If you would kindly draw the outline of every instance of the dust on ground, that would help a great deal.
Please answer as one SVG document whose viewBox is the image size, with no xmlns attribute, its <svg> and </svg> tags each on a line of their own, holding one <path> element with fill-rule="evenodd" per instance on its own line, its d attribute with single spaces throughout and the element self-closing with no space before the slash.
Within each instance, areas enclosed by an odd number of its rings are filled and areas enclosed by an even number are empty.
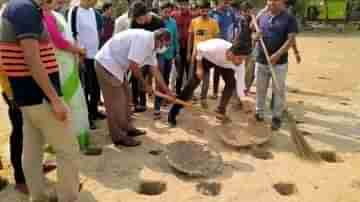
<svg viewBox="0 0 360 202">
<path fill-rule="evenodd" d="M 342 162 L 314 164 L 297 159 L 286 125 L 281 131 L 273 134 L 272 140 L 263 147 L 274 155 L 269 160 L 257 159 L 249 149 L 236 149 L 226 146 L 219 137 L 219 128 L 214 117 L 209 113 L 187 111 L 179 116 L 177 129 L 168 129 L 165 114 L 161 121 L 152 121 L 152 110 L 136 117 L 136 125 L 147 130 L 147 136 L 141 138 L 143 145 L 137 148 L 113 147 L 107 134 L 104 122 L 98 124 L 103 127 L 92 134 L 94 142 L 104 147 L 103 155 L 99 157 L 81 157 L 81 176 L 84 186 L 79 202 L 141 202 L 145 201 L 184 202 L 196 201 L 201 202 L 218 201 L 229 202 L 313 202 L 360 202 L 360 189 L 358 185 L 360 180 L 360 83 L 359 79 L 360 39 L 359 34 L 302 34 L 298 40 L 299 45 L 304 62 L 300 65 L 295 64 L 292 53 L 288 77 L 288 101 L 291 112 L 295 114 L 301 128 L 310 144 L 317 150 L 335 151 Z M 209 179 L 199 178 L 190 178 L 176 173 L 168 165 L 164 157 L 167 144 L 181 140 L 188 140 L 206 143 L 215 148 L 222 154 L 225 166 L 222 173 Z M 8 158 L 8 139 L 9 127 L 5 104 L 0 104 L 0 154 L 5 160 L 5 170 L 0 171 L 1 176 L 8 178 L 12 184 L 0 193 L 0 202 L 24 202 L 27 198 L 15 192 Z M 144 180 L 161 181 L 167 184 L 166 191 L 159 195 L 150 196 L 138 194 L 140 185 Z M 217 195 L 208 195 L 200 193 L 196 185 L 207 180 L 221 184 L 221 192 Z M 279 194 L 273 186 L 280 182 L 290 182 L 296 186 L 296 193 L 286 196 Z M 234 123 L 243 119 L 245 111 L 254 110 L 254 96 L 247 98 L 248 108 L 240 112 L 229 109 L 230 115 Z M 55 181 L 56 171 L 48 175 L 50 182 Z M 210 110 L 215 109 L 216 103 L 211 100 Z M 234 128 L 231 132 L 241 134 L 241 130 Z M 161 151 L 152 156 L 153 151 Z"/>
</svg>

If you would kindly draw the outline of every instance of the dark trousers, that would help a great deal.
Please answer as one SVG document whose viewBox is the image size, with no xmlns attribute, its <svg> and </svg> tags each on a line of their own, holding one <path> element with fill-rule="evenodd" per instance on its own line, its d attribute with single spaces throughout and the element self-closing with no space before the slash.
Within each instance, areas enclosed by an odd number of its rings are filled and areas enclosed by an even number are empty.
<svg viewBox="0 0 360 202">
<path fill-rule="evenodd" d="M 133 102 L 135 106 L 141 106 L 146 107 L 146 101 L 147 103 L 146 94 L 143 88 L 145 87 L 141 86 L 137 79 L 133 76 L 131 78 L 132 96 Z M 150 67 L 148 66 L 143 66 L 141 72 L 142 70 L 142 72 L 144 79 L 150 74 Z"/>
<path fill-rule="evenodd" d="M 84 69 L 85 95 L 88 107 L 89 113 L 89 120 L 95 120 L 98 113 L 98 106 L 100 99 L 100 89 L 97 77 L 96 76 L 95 68 L 95 64 L 93 59 L 85 59 L 84 62 L 85 67 Z"/>
<path fill-rule="evenodd" d="M 219 68 L 215 68 L 214 70 L 213 79 L 213 94 L 216 95 L 218 94 L 219 85 L 220 81 L 220 75 Z"/>
<path fill-rule="evenodd" d="M 223 79 L 225 83 L 225 85 L 217 110 L 221 113 L 225 114 L 226 112 L 226 107 L 228 104 L 234 91 L 236 86 L 236 82 L 233 70 L 220 67 L 216 65 L 205 59 L 202 61 L 204 72 L 204 74 L 209 73 L 210 69 L 213 67 L 218 70 L 219 73 Z M 184 88 L 178 96 L 178 98 L 182 100 L 187 101 L 191 99 L 194 91 L 199 85 L 201 81 L 202 80 L 198 79 L 196 75 L 193 75 L 187 83 Z M 170 112 L 176 115 L 179 113 L 183 106 L 178 104 L 174 104 Z"/>
<path fill-rule="evenodd" d="M 181 47 L 180 50 L 180 60 L 181 60 L 180 64 L 177 65 L 177 71 L 176 88 L 176 93 L 179 94 L 181 93 L 183 82 L 184 74 L 185 74 L 187 81 L 189 78 L 190 72 L 190 65 L 187 60 L 187 48 L 185 47 Z"/>
<path fill-rule="evenodd" d="M 169 85 L 170 75 L 172 67 L 172 60 L 170 60 L 160 57 L 159 60 L 159 64 L 160 70 L 166 84 Z M 155 111 L 160 111 L 161 105 L 161 100 L 163 100 L 159 97 L 155 97 L 154 107 Z"/>
<path fill-rule="evenodd" d="M 25 184 L 25 177 L 23 171 L 22 164 L 23 142 L 23 119 L 22 114 L 19 108 L 9 100 L 7 96 L 4 93 L 2 94 L 4 99 L 8 105 L 8 115 L 11 122 L 12 130 L 10 138 L 10 149 L 11 163 L 14 169 L 14 176 L 16 184 Z"/>
</svg>

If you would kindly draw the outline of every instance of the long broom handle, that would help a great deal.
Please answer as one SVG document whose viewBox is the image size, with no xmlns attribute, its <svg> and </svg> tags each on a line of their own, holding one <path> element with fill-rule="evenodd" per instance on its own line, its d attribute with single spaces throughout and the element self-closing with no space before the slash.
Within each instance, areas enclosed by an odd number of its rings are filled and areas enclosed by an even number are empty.
<svg viewBox="0 0 360 202">
<path fill-rule="evenodd" d="M 280 91 L 280 87 L 277 78 L 273 64 L 271 62 L 271 58 L 269 54 L 268 50 L 265 44 L 262 35 L 260 38 L 260 43 L 262 47 L 266 58 L 269 66 L 270 66 L 270 69 L 272 77 L 276 90 Z M 253 24 L 257 32 L 261 32 L 259 27 L 255 16 L 253 15 L 251 15 Z"/>
</svg>

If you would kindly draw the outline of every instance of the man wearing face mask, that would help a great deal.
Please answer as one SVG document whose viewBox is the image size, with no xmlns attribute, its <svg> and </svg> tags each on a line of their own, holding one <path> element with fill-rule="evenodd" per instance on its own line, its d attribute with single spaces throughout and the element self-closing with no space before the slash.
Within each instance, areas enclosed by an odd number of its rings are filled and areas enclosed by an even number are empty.
<svg viewBox="0 0 360 202">
<path fill-rule="evenodd" d="M 181 93 L 178 98 L 186 101 L 191 99 L 193 93 L 206 73 L 207 75 L 212 67 L 216 68 L 225 82 L 225 86 L 218 107 L 216 111 L 218 115 L 217 118 L 223 121 L 229 120 L 226 116 L 226 108 L 236 86 L 234 71 L 241 72 L 237 74 L 238 79 L 242 79 L 241 85 L 244 86 L 243 74 L 244 70 L 243 63 L 246 58 L 251 52 L 251 44 L 246 41 L 240 41 L 233 44 L 222 39 L 213 39 L 198 43 L 194 53 L 196 60 L 196 75 L 190 80 L 188 82 Z M 171 126 L 176 126 L 176 117 L 183 106 L 176 104 L 174 104 L 169 113 L 168 121 Z"/>
<path fill-rule="evenodd" d="M 150 66 L 150 70 L 155 78 L 160 89 L 168 95 L 173 96 L 173 94 L 169 89 L 163 79 L 158 69 L 156 54 L 158 52 L 162 52 L 170 45 L 171 35 L 166 29 L 161 29 L 151 32 L 140 29 L 129 29 L 113 36 L 103 47 L 96 56 L 96 70 L 100 85 L 103 92 L 105 106 L 108 116 L 108 123 L 110 135 L 115 145 L 121 145 L 130 147 L 139 145 L 142 143 L 134 138 L 145 133 L 135 128 L 132 123 L 130 118 L 129 99 L 127 76 L 128 69 L 132 74 L 144 87 L 149 94 L 152 94 L 152 87 L 145 82 L 141 69 L 146 65 Z"/>
</svg>

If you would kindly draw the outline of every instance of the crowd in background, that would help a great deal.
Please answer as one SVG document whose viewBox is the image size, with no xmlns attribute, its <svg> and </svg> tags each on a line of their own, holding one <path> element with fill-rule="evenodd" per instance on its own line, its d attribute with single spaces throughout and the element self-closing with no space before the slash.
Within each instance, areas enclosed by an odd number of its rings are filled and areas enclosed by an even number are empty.
<svg viewBox="0 0 360 202">
<path fill-rule="evenodd" d="M 281 0 L 266 0 L 268 6 L 256 14 L 252 1 L 244 1 L 238 5 L 233 4 L 231 0 L 220 0 L 213 5 L 205 0 L 197 4 L 191 4 L 186 0 L 179 0 L 174 3 L 164 0 L 150 8 L 142 1 L 128 1 L 129 9 L 122 15 L 115 19 L 112 12 L 113 8 L 112 3 L 104 3 L 100 9 L 96 9 L 97 0 L 81 0 L 66 6 L 64 0 L 12 0 L 2 9 L 0 50 L 2 54 L 1 84 L 4 98 L 9 106 L 9 116 L 12 126 L 12 131 L 10 145 L 11 161 L 15 171 L 16 189 L 24 194 L 30 192 L 33 198 L 40 200 L 44 197 L 45 183 L 42 179 L 42 150 L 45 138 L 53 146 L 58 156 L 59 184 L 59 202 L 75 201 L 79 186 L 78 170 L 75 161 L 77 144 L 76 136 L 63 138 L 64 134 L 76 134 L 80 136 L 97 127 L 96 120 L 108 119 L 109 128 L 115 121 L 126 122 L 132 118 L 125 116 L 118 120 L 119 116 L 101 111 L 100 106 L 104 105 L 101 96 L 102 84 L 98 84 L 99 75 L 96 58 L 111 39 L 128 29 L 141 29 L 154 32 L 165 28 L 171 37 L 167 48 L 158 50 L 156 55 L 158 67 L 165 82 L 177 95 L 181 94 L 187 82 L 196 75 L 196 55 L 194 51 L 199 43 L 218 38 L 233 43 L 238 42 L 251 44 L 252 53 L 244 61 L 245 75 L 243 88 L 238 87 L 234 92 L 230 92 L 236 101 L 235 107 L 240 110 L 243 106 L 240 97 L 248 95 L 256 77 L 256 121 L 264 121 L 265 99 L 271 78 L 269 64 L 262 48 L 258 42 L 259 37 L 263 37 L 271 55 L 271 62 L 274 67 L 279 84 L 278 89 L 273 86 L 272 119 L 272 128 L 277 131 L 281 126 L 281 117 L 285 102 L 288 50 L 292 48 L 299 63 L 301 60 L 294 36 L 298 32 L 296 20 L 286 9 L 291 7 L 291 1 Z M 131 112 L 140 113 L 148 110 L 150 96 L 143 82 L 133 75 L 133 71 L 128 71 L 123 79 L 131 83 Z M 213 72 L 207 71 L 203 74 L 200 96 L 200 103 L 203 108 L 208 108 L 208 93 L 211 80 L 213 88 L 211 99 L 218 99 L 221 73 L 216 67 Z M 119 140 L 111 134 L 113 142 L 126 146 L 136 146 L 141 143 L 131 138 L 145 134 L 145 132 L 132 127 L 124 134 L 130 138 Z M 170 104 L 155 95 L 154 100 L 154 120 L 162 119 L 161 107 Z M 153 78 L 150 66 L 146 65 L 140 69 L 146 84 L 152 86 Z M 69 117 L 67 105 L 70 109 L 72 125 L 59 124 L 56 120 L 67 120 Z M 256 33 L 253 23 L 254 15 L 259 24 L 262 34 Z M 171 126 L 177 125 L 170 109 L 168 121 Z M 117 104 L 106 102 L 105 108 L 112 107 Z M 216 112 L 225 117 L 227 111 L 223 110 Z M 33 50 L 39 50 L 39 54 L 35 56 Z"/>
</svg>

